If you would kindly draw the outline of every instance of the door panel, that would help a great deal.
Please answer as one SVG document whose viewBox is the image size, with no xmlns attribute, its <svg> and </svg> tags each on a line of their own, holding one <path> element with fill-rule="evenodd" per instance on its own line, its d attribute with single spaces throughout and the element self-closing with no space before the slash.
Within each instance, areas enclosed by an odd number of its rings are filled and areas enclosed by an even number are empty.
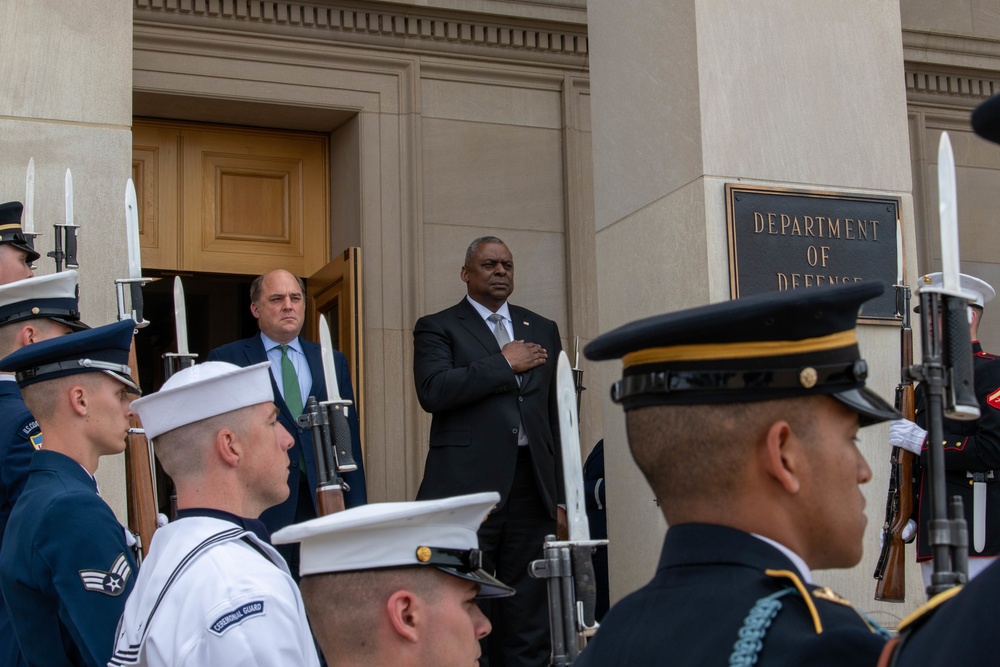
<svg viewBox="0 0 1000 667">
<path fill-rule="evenodd" d="M 154 226 L 141 239 L 145 265 L 156 269 L 244 274 L 259 274 L 279 267 L 305 277 L 326 264 L 329 245 L 328 140 L 325 135 L 138 120 L 134 124 L 133 173 L 141 179 L 141 190 L 153 203 L 140 202 L 141 207 L 153 207 L 149 217 Z"/>
<path fill-rule="evenodd" d="M 318 341 L 319 314 L 326 315 L 330 330 L 332 344 L 347 357 L 360 420 L 362 445 L 364 450 L 363 369 L 363 343 L 361 334 L 362 324 L 362 293 L 360 248 L 349 248 L 307 279 L 307 329 L 310 339 Z"/>
</svg>

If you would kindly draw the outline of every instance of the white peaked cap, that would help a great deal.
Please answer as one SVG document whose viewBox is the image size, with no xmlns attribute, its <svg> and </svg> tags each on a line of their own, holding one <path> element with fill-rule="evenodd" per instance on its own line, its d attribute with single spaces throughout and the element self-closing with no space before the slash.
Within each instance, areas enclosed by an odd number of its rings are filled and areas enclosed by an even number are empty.
<svg viewBox="0 0 1000 667">
<path fill-rule="evenodd" d="M 273 402 L 274 398 L 269 372 L 270 362 L 263 362 L 247 367 L 240 367 L 230 363 L 209 361 L 181 370 L 170 377 L 157 392 L 132 401 L 131 407 L 141 420 L 147 438 L 151 439 L 175 429 L 205 419 L 262 403 Z"/>
<path fill-rule="evenodd" d="M 994 288 L 985 281 L 975 277 L 962 273 L 960 276 L 960 289 L 976 298 L 970 298 L 970 305 L 982 307 L 987 303 L 993 300 L 996 294 Z M 941 287 L 943 284 L 943 274 L 940 272 L 935 272 L 922 277 L 921 282 L 925 285 L 932 287 Z"/>
<path fill-rule="evenodd" d="M 273 544 L 300 543 L 300 575 L 306 575 L 405 567 L 434 567 L 449 574 L 480 584 L 479 597 L 499 597 L 511 595 L 513 590 L 481 569 L 477 531 L 500 497 L 495 491 L 432 500 L 368 504 L 285 527 L 272 535 Z"/>
</svg>

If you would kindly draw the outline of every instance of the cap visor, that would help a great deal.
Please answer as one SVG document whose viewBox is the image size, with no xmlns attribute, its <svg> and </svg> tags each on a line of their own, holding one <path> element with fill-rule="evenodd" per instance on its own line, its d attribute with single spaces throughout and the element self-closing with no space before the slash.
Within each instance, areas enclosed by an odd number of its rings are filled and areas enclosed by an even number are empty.
<svg viewBox="0 0 1000 667">
<path fill-rule="evenodd" d="M 867 426 L 890 420 L 901 418 L 901 414 L 877 394 L 865 387 L 835 393 L 830 396 L 843 404 L 859 413 L 861 426 Z"/>
<path fill-rule="evenodd" d="M 480 585 L 480 589 L 475 598 L 479 599 L 508 597 L 515 594 L 515 590 L 489 574 L 482 569 L 469 572 L 463 572 L 451 567 L 436 566 L 441 571 L 454 576 Z"/>
<path fill-rule="evenodd" d="M 40 258 L 40 254 L 26 243 L 22 243 L 15 241 L 7 241 L 6 243 L 26 253 L 27 254 L 26 258 L 27 262 L 32 263 Z"/>
<path fill-rule="evenodd" d="M 55 317 L 51 317 L 47 319 L 64 324 L 74 331 L 82 331 L 91 329 L 90 326 L 78 320 L 71 320 Z"/>
<path fill-rule="evenodd" d="M 102 372 L 124 384 L 135 393 L 141 395 L 141 390 L 138 385 L 134 383 L 132 379 L 127 375 L 110 370 L 102 370 Z"/>
</svg>

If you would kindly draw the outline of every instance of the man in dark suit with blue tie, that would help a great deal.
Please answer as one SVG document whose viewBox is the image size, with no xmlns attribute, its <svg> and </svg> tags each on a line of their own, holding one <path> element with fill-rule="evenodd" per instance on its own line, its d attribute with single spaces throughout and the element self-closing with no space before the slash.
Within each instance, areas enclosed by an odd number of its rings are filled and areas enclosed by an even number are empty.
<svg viewBox="0 0 1000 667">
<path fill-rule="evenodd" d="M 320 345 L 300 338 L 305 312 L 305 294 L 303 282 L 290 272 L 278 269 L 258 277 L 251 285 L 251 311 L 258 322 L 260 334 L 213 349 L 208 355 L 208 361 L 224 361 L 244 367 L 265 361 L 270 361 L 275 402 L 280 411 L 279 420 L 296 440 L 289 454 L 291 464 L 288 479 L 290 494 L 286 501 L 265 511 L 260 517 L 270 532 L 318 516 L 314 491 L 318 481 L 311 430 L 297 426 L 296 421 L 309 395 L 321 402 L 328 399 L 323 371 Z M 358 465 L 358 470 L 342 475 L 349 490 L 345 489 L 345 503 L 348 508 L 366 504 L 366 489 L 356 407 L 351 405 L 348 416 L 352 439 L 353 456 Z M 334 360 L 341 399 L 354 401 L 353 389 L 345 356 L 335 349 Z M 298 545 L 283 545 L 279 550 L 286 559 L 294 576 L 298 577 Z"/>
<path fill-rule="evenodd" d="M 549 663 L 548 621 L 545 582 L 528 577 L 528 562 L 541 558 L 545 535 L 556 533 L 557 517 L 564 520 L 564 511 L 556 508 L 562 492 L 554 375 L 561 342 L 555 322 L 506 301 L 513 290 L 513 257 L 507 246 L 497 237 L 481 237 L 470 244 L 460 276 L 467 285 L 467 297 L 451 308 L 419 319 L 414 327 L 414 371 L 416 390 L 421 406 L 433 415 L 424 475 L 417 497 L 422 500 L 486 491 L 498 491 L 501 499 L 478 532 L 486 569 L 517 591 L 516 595 L 484 607 L 494 628 L 483 653 L 493 667 L 540 666 Z"/>
</svg>

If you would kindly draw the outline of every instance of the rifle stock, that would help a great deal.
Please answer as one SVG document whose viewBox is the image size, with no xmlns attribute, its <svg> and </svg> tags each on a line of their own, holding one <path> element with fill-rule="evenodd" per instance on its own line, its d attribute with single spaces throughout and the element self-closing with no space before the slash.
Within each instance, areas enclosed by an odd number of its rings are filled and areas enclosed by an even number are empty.
<svg viewBox="0 0 1000 667">
<path fill-rule="evenodd" d="M 142 557 L 147 554 L 153 534 L 157 527 L 157 509 L 153 472 L 153 457 L 150 445 L 142 430 L 141 423 L 134 414 L 130 419 L 130 426 L 125 453 L 127 508 L 129 530 L 137 537 Z M 135 347 L 134 338 L 128 362 L 133 374 L 133 380 L 138 386 L 138 377 Z"/>
<path fill-rule="evenodd" d="M 901 602 L 905 601 L 906 577 L 905 543 L 902 534 L 913 513 L 913 471 L 914 453 L 893 446 L 890 459 L 891 470 L 887 501 L 885 522 L 882 529 L 883 543 L 874 576 L 877 580 L 875 598 L 880 601 Z M 913 357 L 912 330 L 910 324 L 910 288 L 905 285 L 897 286 L 898 294 L 897 308 L 902 316 L 900 354 L 901 380 L 896 389 L 896 407 L 906 420 L 915 421 L 914 387 L 910 375 Z"/>
</svg>

